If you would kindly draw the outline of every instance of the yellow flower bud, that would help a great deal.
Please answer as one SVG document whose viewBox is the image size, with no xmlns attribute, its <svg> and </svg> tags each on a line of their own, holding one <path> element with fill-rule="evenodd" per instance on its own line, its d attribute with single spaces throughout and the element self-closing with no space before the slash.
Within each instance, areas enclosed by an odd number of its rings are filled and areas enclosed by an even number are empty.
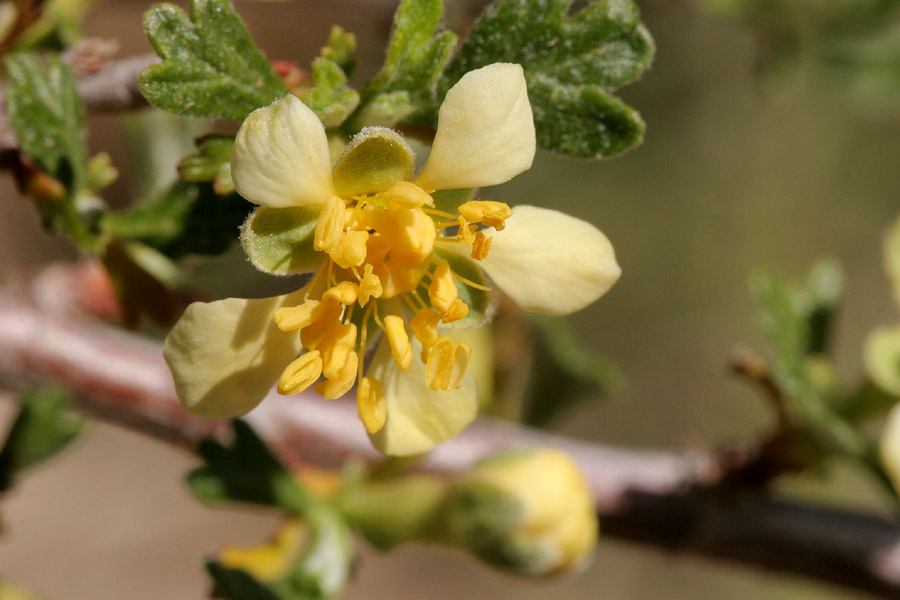
<svg viewBox="0 0 900 600">
<path fill-rule="evenodd" d="M 535 449 L 501 454 L 477 463 L 458 483 L 451 497 L 447 522 L 450 536 L 486 561 L 521 574 L 537 576 L 552 575 L 583 566 L 587 563 L 596 545 L 598 525 L 591 493 L 586 482 L 572 459 L 564 452 L 553 449 Z"/>
</svg>

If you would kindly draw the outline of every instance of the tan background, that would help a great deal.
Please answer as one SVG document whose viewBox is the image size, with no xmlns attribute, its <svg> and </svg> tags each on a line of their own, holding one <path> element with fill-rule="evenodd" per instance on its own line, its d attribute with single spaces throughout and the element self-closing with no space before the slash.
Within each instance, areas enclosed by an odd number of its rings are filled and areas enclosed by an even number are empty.
<svg viewBox="0 0 900 600">
<path fill-rule="evenodd" d="M 752 439 L 770 420 L 758 399 L 724 373 L 725 355 L 736 341 L 761 342 L 745 280 L 751 267 L 773 264 L 798 277 L 821 255 L 837 256 L 847 268 L 848 298 L 840 321 L 837 353 L 843 375 L 851 381 L 859 371 L 859 348 L 865 332 L 876 324 L 897 320 L 879 265 L 878 236 L 896 212 L 900 180 L 897 158 L 898 121 L 896 114 L 876 114 L 849 102 L 846 95 L 813 69 L 800 69 L 774 88 L 753 76 L 755 48 L 746 32 L 697 12 L 686 2 L 642 2 L 645 18 L 659 45 L 658 60 L 643 81 L 624 90 L 623 97 L 641 111 L 649 125 L 646 145 L 623 158 L 601 163 L 539 157 L 533 170 L 490 194 L 495 199 L 556 207 L 598 224 L 614 242 L 625 276 L 608 297 L 575 318 L 587 343 L 617 360 L 629 378 L 629 388 L 617 400 L 587 404 L 560 419 L 554 428 L 582 438 L 639 446 L 671 446 Z M 0 574 L 55 600 L 202 598 L 208 587 L 200 558 L 227 543 L 246 544 L 263 539 L 273 530 L 274 518 L 257 512 L 204 509 L 188 496 L 180 480 L 195 460 L 165 445 L 98 423 L 68 453 L 31 475 L 2 503 L 5 533 L 0 540 Z M 456 554 L 411 547 L 383 557 L 366 551 L 347 599 L 549 598 L 664 599 L 725 598 L 852 598 L 857 596 L 792 579 L 667 555 L 605 540 L 592 570 L 580 578 L 540 583 L 520 582 L 492 572 Z M 331 22 L 338 22 L 361 36 L 361 75 L 373 72 L 386 34 L 393 2 L 298 1 L 237 4 L 259 42 L 272 57 L 309 61 L 326 38 Z M 64 243 L 48 239 L 6 180 L 0 181 L 0 268 L 5 281 L 24 276 L 51 259 L 73 256 Z M 880 506 L 881 494 L 853 468 L 837 465 L 824 483 L 808 478 L 786 482 L 784 492 L 821 501 Z M 110 149 L 124 176 L 108 199 L 122 205 L 150 165 L 146 156 L 129 166 L 136 150 L 126 145 L 126 129 L 114 118 L 92 122 L 92 150 Z M 125 54 L 150 50 L 141 32 L 140 15 L 148 3 L 117 0 L 100 7 L 87 24 L 90 34 L 120 39 Z M 465 13 L 465 3 L 449 2 L 453 14 Z M 0 403 L 4 415 L 12 414 L 10 403 Z"/>
</svg>

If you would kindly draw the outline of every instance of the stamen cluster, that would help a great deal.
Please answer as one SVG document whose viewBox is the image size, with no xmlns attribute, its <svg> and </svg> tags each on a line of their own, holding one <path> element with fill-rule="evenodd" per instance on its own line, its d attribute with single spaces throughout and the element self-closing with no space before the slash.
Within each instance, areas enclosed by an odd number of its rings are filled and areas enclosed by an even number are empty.
<svg viewBox="0 0 900 600">
<path fill-rule="evenodd" d="M 375 433 L 383 427 L 387 413 L 382 385 L 376 378 L 363 376 L 366 349 L 372 322 L 383 331 L 399 369 L 408 370 L 414 355 L 406 323 L 423 348 L 420 358 L 425 365 L 425 382 L 432 391 L 459 389 L 472 352 L 468 344 L 455 342 L 455 323 L 468 315 L 469 307 L 459 296 L 457 282 L 480 289 L 486 289 L 454 272 L 447 260 L 434 255 L 436 241 L 471 245 L 471 257 L 479 261 L 488 256 L 492 238 L 484 234 L 483 226 L 501 230 L 513 212 L 504 202 L 470 201 L 458 206 L 458 215 L 437 210 L 430 194 L 412 182 L 400 181 L 383 192 L 341 198 L 333 195 L 325 202 L 314 232 L 314 249 L 327 254 L 301 305 L 279 308 L 274 314 L 274 322 L 283 331 L 301 330 L 301 343 L 307 351 L 288 365 L 281 374 L 277 389 L 283 394 L 297 394 L 317 382 L 315 390 L 328 399 L 343 396 L 359 381 L 357 396 L 360 415 L 369 433 Z M 450 324 L 449 334 L 440 326 Z"/>
</svg>

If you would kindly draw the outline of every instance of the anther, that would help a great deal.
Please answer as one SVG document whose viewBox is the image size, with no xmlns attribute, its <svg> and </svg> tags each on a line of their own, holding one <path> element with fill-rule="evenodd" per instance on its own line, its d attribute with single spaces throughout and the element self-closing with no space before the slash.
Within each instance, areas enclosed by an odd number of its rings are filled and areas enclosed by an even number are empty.
<svg viewBox="0 0 900 600">
<path fill-rule="evenodd" d="M 277 389 L 279 393 L 286 395 L 292 395 L 303 391 L 315 382 L 322 374 L 322 359 L 318 350 L 313 350 L 304 354 L 293 361 L 285 368 L 279 378 Z"/>
<path fill-rule="evenodd" d="M 343 372 L 344 366 L 356 343 L 357 335 L 357 326 L 352 323 L 345 323 L 332 328 L 319 346 L 323 354 L 323 372 L 327 379 L 333 379 Z"/>
<path fill-rule="evenodd" d="M 473 228 L 470 228 L 470 226 L 464 217 L 461 214 L 458 218 L 459 227 L 457 233 L 457 239 L 461 242 L 467 244 L 472 244 L 476 238 L 476 234 L 473 233 Z"/>
<path fill-rule="evenodd" d="M 400 317 L 396 315 L 388 315 L 383 318 L 385 328 L 385 332 L 389 342 L 393 356 L 401 370 L 405 370 L 409 368 L 412 358 L 412 353 L 409 338 L 404 325 L 404 320 Z"/>
<path fill-rule="evenodd" d="M 359 382 L 357 393 L 357 402 L 359 415 L 368 433 L 373 435 L 382 429 L 386 421 L 387 414 L 385 397 L 381 384 L 376 378 L 362 377 Z"/>
<path fill-rule="evenodd" d="M 486 237 L 480 230 L 474 234 L 474 240 L 472 244 L 472 250 L 471 257 L 476 260 L 482 260 L 488 256 L 493 237 Z"/>
<path fill-rule="evenodd" d="M 373 268 L 371 264 L 366 264 L 363 276 L 359 284 L 359 304 L 364 307 L 368 302 L 370 298 L 377 298 L 381 297 L 383 290 L 382 284 L 380 278 L 373 273 Z"/>
<path fill-rule="evenodd" d="M 330 377 L 315 386 L 315 391 L 321 395 L 328 399 L 335 399 L 340 397 L 347 393 L 352 387 L 356 380 L 358 363 L 358 355 L 355 351 L 351 351 L 346 357 L 346 359 L 339 370 Z"/>
<path fill-rule="evenodd" d="M 441 315 L 441 320 L 445 323 L 450 323 L 464 318 L 468 313 L 469 308 L 463 301 L 458 298 L 451 304 L 448 310 Z"/>
<path fill-rule="evenodd" d="M 448 261 L 444 259 L 439 262 L 433 274 L 431 283 L 428 288 L 428 293 L 432 306 L 439 311 L 443 313 L 449 310 L 453 303 L 458 297 L 458 291 Z"/>
<path fill-rule="evenodd" d="M 359 286 L 351 281 L 343 281 L 337 285 L 326 290 L 321 297 L 321 301 L 327 303 L 349 305 L 357 301 L 359 290 Z"/>
<path fill-rule="evenodd" d="M 333 249 L 329 251 L 330 257 L 341 267 L 346 269 L 352 266 L 358 266 L 362 265 L 366 258 L 367 252 L 367 243 L 369 236 L 369 232 L 354 230 L 345 233 L 341 233 L 338 240 Z"/>
<path fill-rule="evenodd" d="M 345 206 L 344 201 L 334 195 L 326 201 L 323 206 L 315 229 L 314 238 L 314 248 L 315 250 L 329 253 L 334 250 L 340 240 L 341 233 L 344 227 L 345 211 Z"/>
<path fill-rule="evenodd" d="M 402 181 L 395 184 L 390 188 L 382 193 L 382 198 L 387 201 L 395 205 L 406 208 L 417 208 L 424 205 L 435 206 L 432 197 L 420 187 L 410 182 Z"/>
<path fill-rule="evenodd" d="M 422 343 L 423 347 L 426 351 L 436 342 L 439 336 L 438 329 L 438 324 L 441 319 L 441 314 L 429 308 L 421 308 L 410 321 L 410 325 L 417 339 Z"/>
<path fill-rule="evenodd" d="M 277 326 L 283 331 L 292 331 L 306 327 L 321 318 L 325 313 L 329 307 L 325 304 L 316 300 L 310 300 L 298 306 L 292 307 L 283 307 L 276 310 L 272 316 Z"/>
</svg>

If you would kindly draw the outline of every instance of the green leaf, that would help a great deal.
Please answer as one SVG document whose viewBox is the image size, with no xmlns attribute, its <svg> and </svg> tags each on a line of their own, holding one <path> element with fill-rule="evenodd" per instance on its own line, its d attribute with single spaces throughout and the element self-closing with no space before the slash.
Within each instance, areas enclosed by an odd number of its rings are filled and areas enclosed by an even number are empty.
<svg viewBox="0 0 900 600">
<path fill-rule="evenodd" d="M 64 184 L 72 196 L 80 190 L 84 177 L 87 153 L 83 135 L 85 112 L 74 75 L 58 56 L 48 57 L 46 68 L 36 53 L 17 53 L 5 59 L 9 77 L 7 95 L 10 122 L 21 149 L 41 170 Z"/>
<path fill-rule="evenodd" d="M 157 4 L 145 14 L 144 24 L 150 43 L 164 62 L 146 67 L 139 79 L 142 92 L 154 106 L 181 114 L 196 116 L 225 118 L 240 121 L 255 109 L 268 105 L 286 95 L 288 90 L 264 55 L 253 42 L 244 23 L 227 0 L 192 0 L 189 17 L 179 8 L 169 3 Z"/>
<path fill-rule="evenodd" d="M 347 78 L 344 72 L 337 63 L 327 58 L 319 57 L 313 63 L 313 69 L 314 85 L 301 98 L 319 117 L 325 127 L 337 127 L 355 110 L 359 103 L 359 93 L 347 86 Z"/>
<path fill-rule="evenodd" d="M 69 393 L 63 388 L 53 386 L 22 394 L 20 398 L 21 408 L 10 430 L 0 453 L 0 491 L 9 489 L 19 472 L 49 458 L 64 449 L 81 431 L 84 420 L 69 411 L 71 400 Z"/>
<path fill-rule="evenodd" d="M 341 27 L 333 24 L 330 34 L 328 42 L 320 51 L 320 56 L 336 63 L 344 72 L 347 76 L 351 75 L 356 65 L 356 60 L 351 57 L 357 46 L 356 38 L 354 34 L 346 31 Z"/>
<path fill-rule="evenodd" d="M 446 65 L 458 37 L 450 31 L 438 32 L 443 10 L 443 0 L 402 0 L 394 18 L 386 59 L 381 71 L 362 92 L 365 104 L 378 94 L 396 91 L 408 91 L 413 98 L 430 98 L 438 78 Z"/>
<path fill-rule="evenodd" d="M 217 592 L 224 598 L 228 600 L 286 600 L 281 598 L 266 586 L 244 570 L 227 568 L 215 561 L 207 561 L 206 569 L 215 582 Z"/>
<path fill-rule="evenodd" d="M 532 369 L 522 408 L 523 423 L 539 427 L 548 425 L 554 418 L 581 401 L 615 393 L 624 386 L 624 377 L 616 365 L 608 358 L 595 353 L 580 342 L 567 319 L 545 315 L 529 315 L 536 334 L 532 363 L 538 367 Z"/>
<path fill-rule="evenodd" d="M 205 465 L 191 472 L 188 477 L 188 483 L 193 493 L 202 500 L 213 502 L 231 500 L 280 507 L 293 513 L 302 514 L 308 510 L 311 500 L 247 423 L 240 420 L 232 420 L 234 438 L 231 446 L 226 446 L 211 438 L 203 440 L 198 447 L 198 453 L 203 458 Z"/>
<path fill-rule="evenodd" d="M 322 262 L 323 255 L 315 250 L 313 246 L 315 229 L 320 211 L 320 207 L 298 207 L 278 208 L 260 207 L 251 214 L 241 229 L 241 243 L 248 258 L 255 267 L 261 271 L 275 275 L 287 275 L 304 273 L 316 270 Z"/>
<path fill-rule="evenodd" d="M 178 258 L 188 254 L 216 255 L 226 251 L 237 238 L 240 226 L 253 206 L 235 194 L 217 195 L 210 183 L 196 183 L 179 180 L 158 197 L 122 212 L 106 214 L 101 226 L 104 231 L 120 239 L 144 243 L 171 258 Z"/>
<path fill-rule="evenodd" d="M 208 135 L 197 140 L 198 154 L 188 156 L 178 164 L 177 169 L 180 176 L 187 181 L 198 182 L 206 182 L 215 181 L 221 169 L 230 162 L 231 152 L 234 142 L 234 136 L 214 135 Z"/>
<path fill-rule="evenodd" d="M 654 54 L 654 44 L 646 28 L 641 24 L 637 6 L 630 0 L 602 0 L 589 5 L 579 13 L 568 17 L 570 0 L 500 0 L 487 8 L 438 82 L 438 99 L 442 99 L 450 88 L 467 72 L 497 62 L 520 63 L 524 68 L 535 119 L 538 142 L 542 148 L 570 156 L 600 158 L 619 154 L 641 143 L 645 125 L 636 112 L 609 93 L 638 78 L 649 66 Z M 435 122 L 438 104 L 434 104 L 427 115 Z"/>
<path fill-rule="evenodd" d="M 376 126 L 391 127 L 415 111 L 417 107 L 408 91 L 401 90 L 392 92 L 380 93 L 371 98 L 351 119 L 345 127 L 351 131 L 357 131 L 367 126 Z"/>
</svg>

